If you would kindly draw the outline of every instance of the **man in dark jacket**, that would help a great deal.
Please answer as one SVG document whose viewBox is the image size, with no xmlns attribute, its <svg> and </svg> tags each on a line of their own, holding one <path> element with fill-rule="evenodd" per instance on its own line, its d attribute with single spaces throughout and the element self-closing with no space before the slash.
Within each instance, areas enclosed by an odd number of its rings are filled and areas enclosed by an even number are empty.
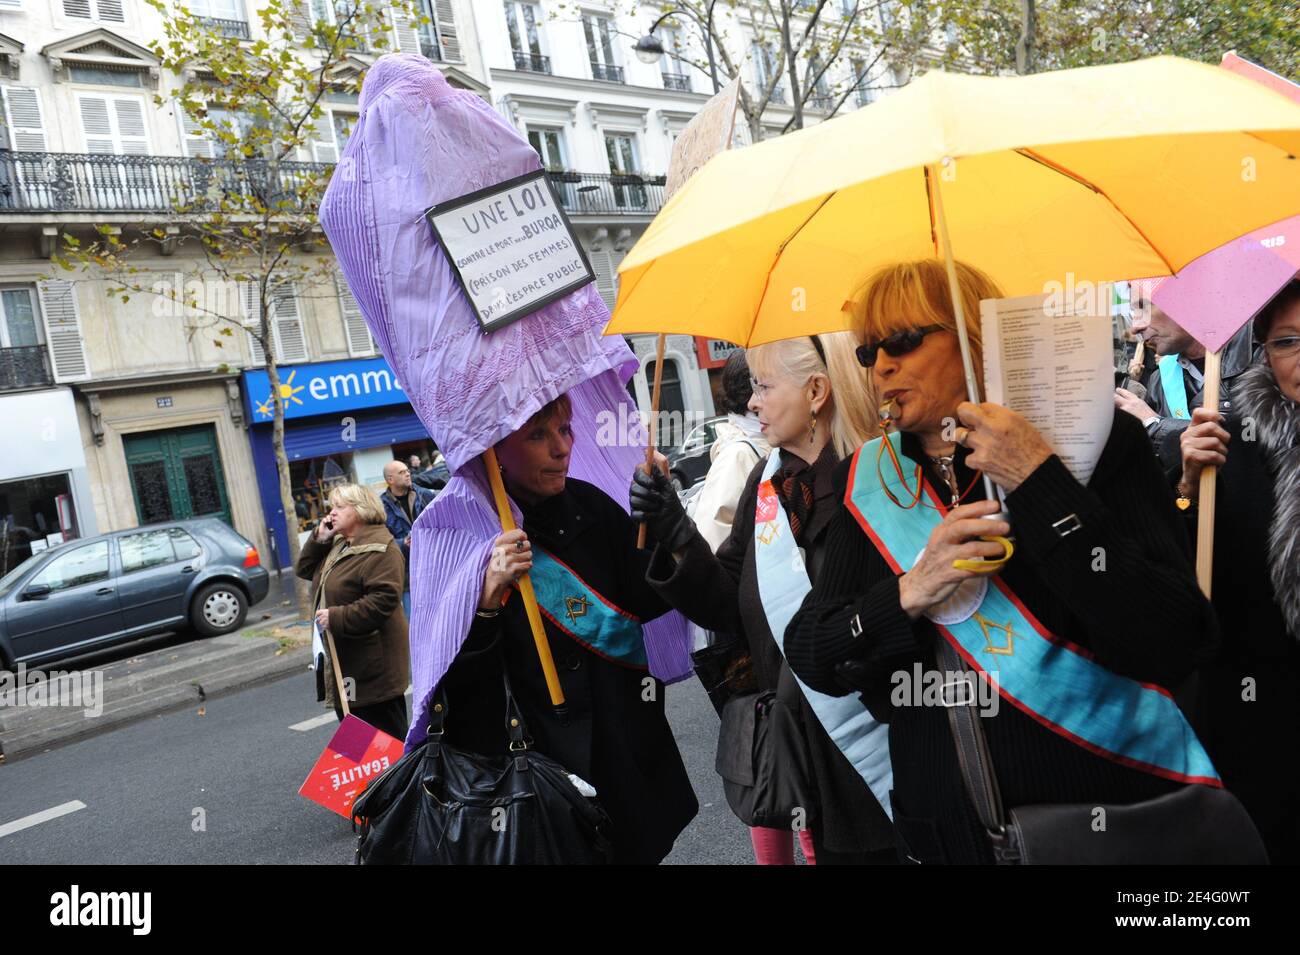
<svg viewBox="0 0 1300 955">
<path fill-rule="evenodd" d="M 383 474 L 387 487 L 381 498 L 385 511 L 387 528 L 399 545 L 406 565 L 402 600 L 404 609 L 408 616 L 410 612 L 410 584 L 409 580 L 410 542 L 411 528 L 422 511 L 434 498 L 434 492 L 413 485 L 409 468 L 400 461 L 394 460 L 385 466 Z"/>
<path fill-rule="evenodd" d="M 1133 328 L 1155 350 L 1159 364 L 1146 383 L 1147 397 L 1145 401 L 1123 388 L 1116 388 L 1115 406 L 1137 418 L 1144 426 L 1163 468 L 1169 473 L 1182 470 L 1180 436 L 1191 422 L 1191 411 L 1203 404 L 1205 348 L 1167 314 L 1151 305 L 1145 316 L 1135 313 Z M 1224 347 L 1221 366 L 1220 411 L 1226 415 L 1232 412 L 1232 381 L 1251 364 L 1253 353 L 1253 336 L 1248 322 Z M 1186 401 L 1186 417 L 1171 401 L 1171 394 Z"/>
</svg>

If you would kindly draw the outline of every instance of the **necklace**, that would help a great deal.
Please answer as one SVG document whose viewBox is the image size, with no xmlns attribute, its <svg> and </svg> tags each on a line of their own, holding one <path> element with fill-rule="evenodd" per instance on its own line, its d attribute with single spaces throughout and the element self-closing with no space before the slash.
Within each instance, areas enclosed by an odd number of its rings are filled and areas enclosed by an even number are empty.
<svg viewBox="0 0 1300 955">
<path fill-rule="evenodd" d="M 941 477 L 948 486 L 950 493 L 950 506 L 954 505 L 959 495 L 954 465 L 954 454 L 936 456 L 932 455 L 927 455 L 938 470 Z"/>
<path fill-rule="evenodd" d="M 899 461 L 887 432 L 882 437 L 877 455 L 876 466 L 882 489 L 893 504 L 903 509 L 910 509 L 920 503 L 933 507 L 927 502 L 922 501 L 924 490 L 924 480 L 921 465 L 915 465 L 914 479 L 916 483 L 915 493 L 909 489 Z M 958 493 L 955 469 L 953 465 L 954 455 L 940 456 L 928 456 L 941 472 L 950 489 L 950 508 L 960 504 L 976 486 L 982 472 L 976 471 L 971 482 L 963 492 Z M 892 493 L 885 481 L 881 467 L 881 462 L 885 452 L 888 453 L 899 481 L 911 497 L 911 501 L 905 505 Z"/>
</svg>

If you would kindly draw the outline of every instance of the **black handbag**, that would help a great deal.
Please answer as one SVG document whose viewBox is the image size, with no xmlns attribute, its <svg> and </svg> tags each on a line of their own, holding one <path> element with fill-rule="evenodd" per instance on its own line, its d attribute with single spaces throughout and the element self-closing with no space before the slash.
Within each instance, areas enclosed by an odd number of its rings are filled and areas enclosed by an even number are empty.
<svg viewBox="0 0 1300 955">
<path fill-rule="evenodd" d="M 691 653 L 694 670 L 705 690 L 715 710 L 720 717 L 728 700 L 739 694 L 752 693 L 758 688 L 748 644 L 742 637 L 732 634 L 718 634 L 721 639 Z"/>
<path fill-rule="evenodd" d="M 1239 800 L 1225 789 L 1191 783 L 1157 798 L 1124 805 L 1068 804 L 1031 805 L 1004 810 L 984 731 L 974 707 L 973 693 L 969 699 L 946 706 L 965 788 L 991 843 L 997 864 L 1224 865 L 1268 864 L 1267 854 L 1256 828 Z M 940 637 L 940 665 L 951 673 L 966 673 L 965 664 L 947 641 Z M 1104 818 L 1104 829 L 1096 824 Z"/>
<path fill-rule="evenodd" d="M 503 667 L 509 752 L 496 755 L 469 753 L 442 742 L 448 707 L 444 694 L 439 693 L 432 707 L 428 738 L 370 784 L 353 804 L 353 829 L 359 832 L 355 861 L 359 864 L 495 864 L 606 864 L 612 861 L 609 818 L 595 798 L 583 796 L 561 764 L 534 749 Z"/>
<path fill-rule="evenodd" d="M 733 696 L 723 708 L 715 768 L 722 778 L 725 797 L 734 814 L 747 826 L 784 829 L 801 828 L 814 824 L 810 781 L 812 777 L 807 753 L 796 714 L 771 691 Z"/>
</svg>

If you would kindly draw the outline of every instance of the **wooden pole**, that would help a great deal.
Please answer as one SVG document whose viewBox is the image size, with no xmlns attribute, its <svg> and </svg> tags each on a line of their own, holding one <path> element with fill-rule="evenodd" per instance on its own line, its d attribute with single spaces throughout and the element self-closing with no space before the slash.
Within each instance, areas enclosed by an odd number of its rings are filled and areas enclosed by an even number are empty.
<svg viewBox="0 0 1300 955">
<path fill-rule="evenodd" d="M 644 470 L 645 474 L 652 474 L 654 467 L 654 454 L 657 447 L 657 428 L 666 337 L 666 333 L 660 333 L 657 339 L 655 371 L 652 395 L 652 403 L 648 433 L 649 434 L 645 457 Z M 647 540 L 647 525 L 642 523 L 638 531 L 637 549 L 645 549 Z"/>
<path fill-rule="evenodd" d="M 1198 582 L 1206 598 L 1210 599 L 1211 591 L 1217 467 L 1206 466 L 1200 474 L 1197 504 L 1197 539 L 1196 570 Z M 1202 407 L 1218 410 L 1221 378 L 1221 350 L 1206 353 L 1204 372 L 1204 385 L 1202 395 Z"/>
<path fill-rule="evenodd" d="M 543 625 L 535 594 L 529 574 L 524 574 L 518 581 L 519 590 L 522 598 L 553 707 L 560 709 L 565 706 L 565 700 Z M 503 532 L 507 532 L 516 528 L 502 479 L 494 448 L 490 447 L 482 454 Z"/>
</svg>

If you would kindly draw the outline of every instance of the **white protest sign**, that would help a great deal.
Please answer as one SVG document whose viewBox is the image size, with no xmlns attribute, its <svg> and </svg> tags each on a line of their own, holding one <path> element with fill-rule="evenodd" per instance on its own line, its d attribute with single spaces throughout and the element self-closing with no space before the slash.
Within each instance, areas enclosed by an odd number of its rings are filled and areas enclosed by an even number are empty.
<svg viewBox="0 0 1300 955">
<path fill-rule="evenodd" d="M 485 333 L 527 315 L 594 280 L 595 275 L 543 171 L 539 170 L 435 206 L 425 214 L 446 253 Z"/>
<path fill-rule="evenodd" d="M 707 101 L 682 131 L 673 144 L 665 187 L 665 202 L 700 168 L 713 156 L 727 149 L 731 143 L 736 109 L 739 97 L 739 80 L 738 78 Z"/>
</svg>

